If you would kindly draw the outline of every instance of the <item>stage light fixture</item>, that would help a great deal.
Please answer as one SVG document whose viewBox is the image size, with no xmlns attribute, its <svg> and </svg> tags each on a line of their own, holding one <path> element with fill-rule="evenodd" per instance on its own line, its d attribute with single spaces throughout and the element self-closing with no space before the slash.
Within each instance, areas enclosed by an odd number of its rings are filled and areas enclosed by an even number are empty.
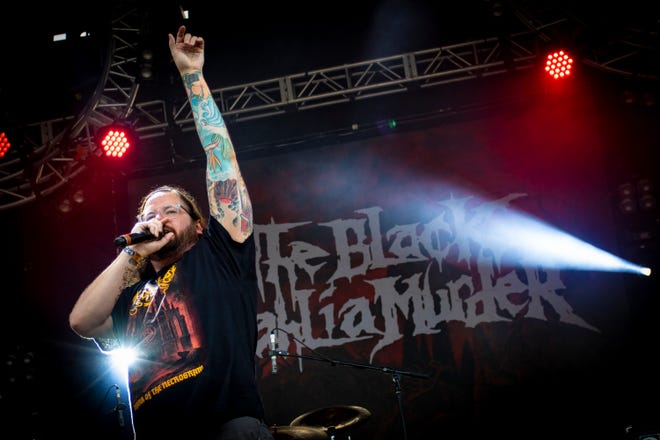
<svg viewBox="0 0 660 440">
<path fill-rule="evenodd" d="M 571 75 L 572 71 L 573 60 L 564 50 L 552 51 L 547 56 L 545 70 L 550 77 L 554 79 L 562 79 Z"/>
<path fill-rule="evenodd" d="M 179 6 L 179 7 L 181 15 L 184 20 L 188 20 L 190 17 L 190 13 L 188 8 L 182 5 Z"/>
<path fill-rule="evenodd" d="M 655 197 L 652 197 L 654 196 L 650 194 L 646 194 L 641 196 L 639 200 L 640 210 L 645 211 L 652 211 L 656 209 L 657 207 L 657 203 Z"/>
<path fill-rule="evenodd" d="M 152 50 L 147 48 L 144 48 L 141 53 L 140 70 L 140 75 L 142 79 L 147 80 L 152 79 L 153 75 L 153 70 L 154 54 Z"/>
<path fill-rule="evenodd" d="M 85 201 L 85 194 L 83 190 L 81 189 L 77 189 L 72 195 L 72 200 L 76 203 L 80 205 L 81 204 Z"/>
<path fill-rule="evenodd" d="M 643 179 L 638 180 L 636 185 L 638 190 L 640 194 L 651 194 L 654 188 L 653 182 L 650 179 L 646 178 L 641 178 Z"/>
<path fill-rule="evenodd" d="M 637 203 L 635 199 L 635 188 L 633 184 L 629 182 L 619 184 L 617 191 L 619 198 L 618 202 L 619 210 L 624 214 L 630 214 L 636 212 L 637 208 Z"/>
<path fill-rule="evenodd" d="M 97 145 L 102 151 L 105 156 L 113 158 L 122 158 L 135 143 L 136 137 L 130 125 L 123 122 L 116 122 L 100 129 L 97 134 Z"/>
<path fill-rule="evenodd" d="M 621 212 L 625 214 L 633 214 L 639 211 L 644 212 L 653 212 L 657 207 L 657 201 L 654 192 L 654 184 L 652 180 L 647 178 L 640 178 L 636 183 L 626 182 L 619 185 L 617 189 L 618 199 L 618 205 Z"/>
<path fill-rule="evenodd" d="M 1 133 L 0 131 L 0 157 L 4 157 L 7 152 L 11 146 L 11 144 L 6 133 L 7 132 L 2 131 Z"/>
<path fill-rule="evenodd" d="M 638 202 L 640 210 L 646 212 L 655 211 L 657 204 L 656 197 L 654 193 L 654 184 L 649 178 L 643 178 L 638 181 L 636 186 L 639 197 Z"/>
</svg>

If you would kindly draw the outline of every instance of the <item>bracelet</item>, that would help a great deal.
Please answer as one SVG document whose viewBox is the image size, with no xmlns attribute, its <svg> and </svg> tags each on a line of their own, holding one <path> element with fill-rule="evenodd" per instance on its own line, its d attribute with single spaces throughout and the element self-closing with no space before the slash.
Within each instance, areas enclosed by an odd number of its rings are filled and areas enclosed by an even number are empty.
<svg viewBox="0 0 660 440">
<path fill-rule="evenodd" d="M 142 259 L 142 258 L 137 252 L 132 249 L 128 247 L 124 247 L 121 251 L 126 253 L 131 257 L 130 261 L 135 265 L 139 265 L 139 264 Z"/>
<path fill-rule="evenodd" d="M 125 247 L 121 250 L 126 253 L 132 257 L 134 257 L 138 254 L 134 250 L 129 247 Z"/>
</svg>

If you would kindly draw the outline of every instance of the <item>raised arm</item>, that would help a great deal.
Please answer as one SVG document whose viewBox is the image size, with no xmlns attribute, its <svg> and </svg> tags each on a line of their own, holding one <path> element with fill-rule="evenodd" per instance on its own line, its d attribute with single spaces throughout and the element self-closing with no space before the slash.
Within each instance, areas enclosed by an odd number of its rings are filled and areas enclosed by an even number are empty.
<svg viewBox="0 0 660 440">
<path fill-rule="evenodd" d="M 176 36 L 169 34 L 169 45 L 171 53 L 182 79 L 191 107 L 198 135 L 205 152 L 207 160 L 206 171 L 206 180 L 209 203 L 210 215 L 217 219 L 229 233 L 235 241 L 242 242 L 250 236 L 253 230 L 253 220 L 252 207 L 247 188 L 241 174 L 232 142 L 220 111 L 203 76 L 204 52 L 205 45 L 203 39 L 186 32 L 185 26 L 180 26 Z"/>
</svg>

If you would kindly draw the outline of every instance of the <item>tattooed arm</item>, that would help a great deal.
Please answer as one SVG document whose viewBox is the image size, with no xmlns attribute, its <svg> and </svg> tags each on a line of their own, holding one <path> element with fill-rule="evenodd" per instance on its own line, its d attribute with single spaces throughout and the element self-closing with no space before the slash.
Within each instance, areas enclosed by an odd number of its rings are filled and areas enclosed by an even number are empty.
<svg viewBox="0 0 660 440">
<path fill-rule="evenodd" d="M 204 39 L 186 32 L 185 26 L 181 26 L 175 36 L 169 34 L 169 47 L 176 65 L 181 75 L 190 104 L 199 138 L 205 151 L 207 160 L 206 177 L 210 214 L 222 224 L 235 241 L 242 242 L 251 235 L 253 228 L 252 206 L 246 186 L 241 174 L 232 142 L 220 111 L 203 76 L 204 52 Z"/>
</svg>

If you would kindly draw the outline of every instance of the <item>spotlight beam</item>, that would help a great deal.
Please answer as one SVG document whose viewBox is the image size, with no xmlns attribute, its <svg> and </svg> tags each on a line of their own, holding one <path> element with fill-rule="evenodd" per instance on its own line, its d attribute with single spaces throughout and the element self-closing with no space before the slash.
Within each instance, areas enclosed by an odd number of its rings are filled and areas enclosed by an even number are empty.
<svg viewBox="0 0 660 440">
<path fill-rule="evenodd" d="M 651 269 L 633 263 L 588 243 L 542 221 L 518 212 L 491 206 L 488 214 L 470 226 L 469 234 L 476 242 L 500 255 L 504 263 L 542 266 L 547 268 L 637 273 L 650 277 Z M 495 206 L 503 202 L 495 202 Z"/>
</svg>

